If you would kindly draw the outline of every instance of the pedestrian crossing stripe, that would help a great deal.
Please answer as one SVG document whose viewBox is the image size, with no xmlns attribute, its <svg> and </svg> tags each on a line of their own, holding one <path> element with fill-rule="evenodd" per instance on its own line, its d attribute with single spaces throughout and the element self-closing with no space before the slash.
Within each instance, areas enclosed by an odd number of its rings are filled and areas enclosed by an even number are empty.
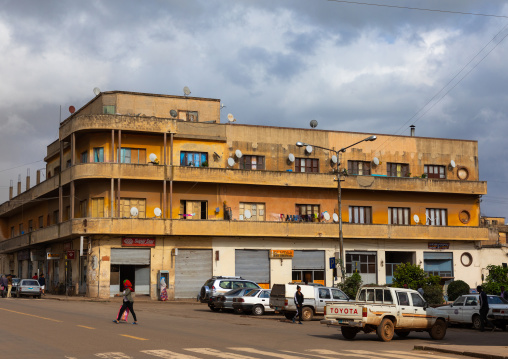
<svg viewBox="0 0 508 359">
<path fill-rule="evenodd" d="M 142 353 L 165 359 L 200 359 L 197 357 L 193 356 L 179 353 L 167 350 L 145 350 L 140 352 Z"/>
</svg>

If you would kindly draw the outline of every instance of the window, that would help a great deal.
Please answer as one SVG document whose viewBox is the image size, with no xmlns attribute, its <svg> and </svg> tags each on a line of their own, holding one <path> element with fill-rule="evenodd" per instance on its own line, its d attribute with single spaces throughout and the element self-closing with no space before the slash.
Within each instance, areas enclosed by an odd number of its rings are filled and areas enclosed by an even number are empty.
<svg viewBox="0 0 508 359">
<path fill-rule="evenodd" d="M 115 114 L 116 112 L 115 105 L 105 105 L 107 106 L 103 106 L 103 114 Z"/>
<path fill-rule="evenodd" d="M 265 168 L 265 157 L 263 156 L 243 155 L 240 159 L 240 169 L 251 170 L 264 170 Z"/>
<path fill-rule="evenodd" d="M 83 151 L 81 154 L 80 159 L 82 164 L 83 163 L 88 163 L 88 151 Z"/>
<path fill-rule="evenodd" d="M 180 203 L 180 215 L 182 219 L 207 219 L 207 201 L 192 201 L 182 200 Z"/>
<path fill-rule="evenodd" d="M 391 163 L 387 163 L 387 174 L 388 176 L 397 177 L 409 177 L 409 164 Z"/>
<path fill-rule="evenodd" d="M 70 206 L 66 206 L 65 213 L 65 219 L 63 220 L 69 220 L 70 218 Z"/>
<path fill-rule="evenodd" d="M 385 289 L 384 292 L 384 302 L 387 303 L 392 303 L 393 305 L 393 301 L 391 293 L 389 289 Z"/>
<path fill-rule="evenodd" d="M 444 179 L 446 178 L 445 171 L 445 166 L 431 165 L 424 165 L 424 172 L 427 176 L 429 178 L 433 178 Z"/>
<path fill-rule="evenodd" d="M 183 121 L 194 122 L 198 122 L 198 111 L 187 111 L 179 110 L 178 113 L 178 119 Z"/>
<path fill-rule="evenodd" d="M 239 206 L 239 220 L 258 221 L 265 221 L 265 203 L 240 203 Z M 250 211 L 250 218 L 247 218 L 249 214 L 245 212 Z"/>
<path fill-rule="evenodd" d="M 20 223 L 19 226 L 19 231 L 20 235 L 24 234 L 23 225 L 23 223 Z"/>
<path fill-rule="evenodd" d="M 343 300 L 347 300 L 348 298 L 341 290 L 335 289 L 331 289 L 332 294 L 333 298 L 334 299 Z"/>
<path fill-rule="evenodd" d="M 94 162 L 98 163 L 99 162 L 104 162 L 104 148 L 102 147 L 97 147 L 93 149 L 94 158 Z"/>
<path fill-rule="evenodd" d="M 38 221 L 39 228 L 43 228 L 43 216 L 39 216 Z"/>
<path fill-rule="evenodd" d="M 11 228 L 11 238 L 15 237 L 15 228 L 13 225 Z"/>
<path fill-rule="evenodd" d="M 363 252 L 358 253 L 359 252 L 354 252 L 350 253 L 346 253 L 346 273 L 350 274 L 355 273 L 365 274 L 372 273 L 372 274 L 376 273 L 376 255 Z"/>
<path fill-rule="evenodd" d="M 407 292 L 397 292 L 398 301 L 399 305 L 409 305 L 409 301 L 408 294 Z"/>
<path fill-rule="evenodd" d="M 28 222 L 28 232 L 32 232 L 33 230 L 33 221 L 31 218 Z"/>
<path fill-rule="evenodd" d="M 321 299 L 331 299 L 331 297 L 330 290 L 326 288 L 319 288 L 318 291 L 320 300 Z"/>
<path fill-rule="evenodd" d="M 415 293 L 411 293 L 412 302 L 414 307 L 424 307 L 425 302 L 421 296 L 419 294 Z"/>
<path fill-rule="evenodd" d="M 104 199 L 103 197 L 101 198 L 92 198 L 91 201 L 92 208 L 90 209 L 92 210 L 91 217 L 96 218 L 100 218 L 104 217 Z"/>
<path fill-rule="evenodd" d="M 466 297 L 465 305 L 468 306 L 474 306 L 478 305 L 476 298 L 477 297 Z M 489 304 L 491 304 L 490 301 Z"/>
<path fill-rule="evenodd" d="M 300 216 L 304 221 L 312 221 L 315 219 L 319 219 L 320 210 L 320 206 L 319 205 L 307 204 L 296 204 L 295 208 L 296 214 Z"/>
<path fill-rule="evenodd" d="M 371 207 L 361 206 L 350 206 L 349 209 L 349 223 L 369 224 L 372 223 L 371 216 L 372 209 Z"/>
<path fill-rule="evenodd" d="M 120 153 L 120 163 L 139 164 L 146 164 L 146 149 L 136 148 L 123 148 L 122 146 Z"/>
<path fill-rule="evenodd" d="M 88 202 L 87 200 L 83 200 L 82 202 L 81 200 L 79 206 L 80 210 L 80 214 L 81 218 L 87 217 L 88 215 Z"/>
<path fill-rule="evenodd" d="M 130 218 L 131 216 L 130 212 L 133 207 L 137 208 L 138 212 L 137 218 L 146 218 L 146 199 L 132 198 L 120 198 L 120 217 L 125 218 Z"/>
<path fill-rule="evenodd" d="M 66 168 L 70 168 L 71 166 L 71 160 L 67 160 L 66 164 Z"/>
<path fill-rule="evenodd" d="M 405 225 L 409 225 L 410 223 L 410 209 L 408 208 L 394 207 L 389 207 L 388 210 L 388 224 Z"/>
<path fill-rule="evenodd" d="M 186 152 L 184 151 L 180 153 L 180 164 L 181 166 L 185 166 L 200 167 L 208 164 L 208 155 L 207 153 L 197 152 Z"/>
<path fill-rule="evenodd" d="M 355 175 L 371 175 L 371 169 L 370 162 L 364 161 L 348 161 L 348 174 Z"/>
<path fill-rule="evenodd" d="M 61 168 L 62 167 L 58 166 L 56 167 L 55 167 L 54 171 L 54 175 L 56 175 L 60 173 L 61 172 Z"/>
<path fill-rule="evenodd" d="M 445 209 L 439 209 L 427 208 L 426 211 L 426 219 L 427 217 L 426 225 L 439 226 L 446 226 L 447 224 L 447 210 Z"/>
<path fill-rule="evenodd" d="M 303 158 L 296 158 L 295 163 L 295 172 L 302 172 L 319 173 L 319 159 Z"/>
</svg>

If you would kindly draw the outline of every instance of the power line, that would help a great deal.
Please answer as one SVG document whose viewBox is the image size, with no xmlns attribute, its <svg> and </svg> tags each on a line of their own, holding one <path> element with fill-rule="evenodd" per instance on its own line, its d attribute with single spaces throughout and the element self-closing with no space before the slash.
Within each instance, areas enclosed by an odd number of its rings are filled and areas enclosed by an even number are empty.
<svg viewBox="0 0 508 359">
<path fill-rule="evenodd" d="M 392 8 L 401 9 L 422 11 L 435 12 L 456 14 L 463 15 L 467 15 L 489 17 L 504 18 L 508 18 L 508 16 L 504 15 L 487 14 L 455 11 L 423 8 L 410 7 L 404 6 L 391 5 L 360 2 L 353 1 L 337 0 L 326 0 L 332 2 L 342 3 L 356 5 L 360 5 L 371 6 Z"/>
<path fill-rule="evenodd" d="M 8 171 L 22 167 L 33 164 L 41 162 L 45 161 L 44 160 L 40 160 L 38 161 L 37 161 L 29 163 L 24 164 L 14 167 L 6 169 L 0 170 L 0 172 L 3 172 Z"/>
</svg>

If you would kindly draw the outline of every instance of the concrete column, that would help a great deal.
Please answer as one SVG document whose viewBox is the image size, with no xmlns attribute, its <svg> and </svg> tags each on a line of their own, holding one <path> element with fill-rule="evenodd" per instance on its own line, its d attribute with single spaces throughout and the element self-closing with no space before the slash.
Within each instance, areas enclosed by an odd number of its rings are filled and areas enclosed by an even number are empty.
<svg viewBox="0 0 508 359">
<path fill-rule="evenodd" d="M 74 166 L 75 164 L 75 133 L 72 133 L 71 138 L 71 166 Z"/>
<path fill-rule="evenodd" d="M 20 195 L 21 193 L 21 177 L 19 174 L 18 178 L 17 189 L 17 195 Z"/>
<path fill-rule="evenodd" d="M 10 201 L 13 197 L 13 182 L 11 179 L 9 189 L 9 199 Z"/>
<path fill-rule="evenodd" d="M 115 161 L 115 132 L 113 129 L 111 135 L 112 136 L 111 141 L 111 147 L 110 160 L 113 164 Z"/>
<path fill-rule="evenodd" d="M 30 188 L 30 169 L 27 169 L 26 184 L 26 190 L 28 191 Z"/>
<path fill-rule="evenodd" d="M 36 183 L 37 185 L 40 184 L 41 175 L 40 170 L 37 170 L 36 175 Z"/>
<path fill-rule="evenodd" d="M 70 183 L 70 219 L 74 219 L 75 200 L 75 183 L 76 182 L 72 181 Z"/>
<path fill-rule="evenodd" d="M 111 178 L 111 182 L 110 197 L 110 208 L 111 218 L 115 217 L 114 216 L 114 210 L 115 204 L 114 197 L 115 199 L 114 190 L 114 178 Z"/>
</svg>

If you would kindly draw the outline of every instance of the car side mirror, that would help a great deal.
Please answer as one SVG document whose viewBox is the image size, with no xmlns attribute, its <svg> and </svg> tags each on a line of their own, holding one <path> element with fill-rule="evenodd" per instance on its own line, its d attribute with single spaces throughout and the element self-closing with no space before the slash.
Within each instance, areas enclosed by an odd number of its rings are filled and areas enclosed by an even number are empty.
<svg viewBox="0 0 508 359">
<path fill-rule="evenodd" d="M 427 302 L 425 302 L 423 308 L 425 309 L 429 308 L 429 306 Z"/>
</svg>

